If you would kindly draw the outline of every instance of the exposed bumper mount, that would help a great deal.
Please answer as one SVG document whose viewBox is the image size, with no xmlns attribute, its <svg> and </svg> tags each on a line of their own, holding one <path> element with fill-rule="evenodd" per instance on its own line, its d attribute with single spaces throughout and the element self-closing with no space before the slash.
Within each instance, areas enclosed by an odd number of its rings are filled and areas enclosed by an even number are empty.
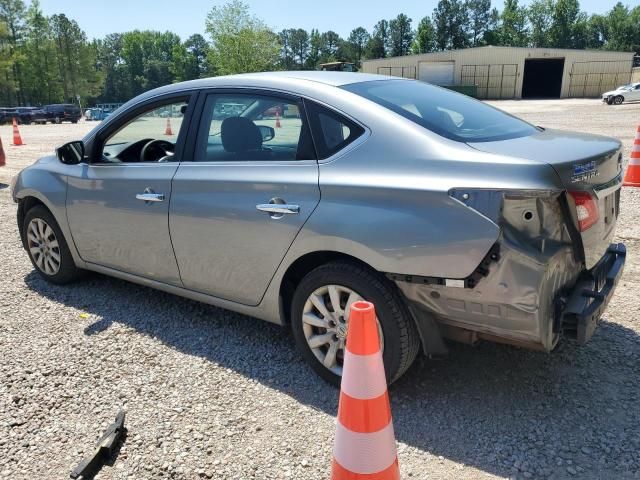
<svg viewBox="0 0 640 480">
<path fill-rule="evenodd" d="M 579 344 L 584 344 L 591 338 L 597 326 L 599 320 L 613 295 L 614 291 L 623 272 L 626 254 L 626 248 L 624 244 L 611 244 L 602 258 L 592 269 L 583 273 L 578 280 L 572 291 L 556 300 L 556 324 L 565 336 L 576 339 Z"/>
</svg>

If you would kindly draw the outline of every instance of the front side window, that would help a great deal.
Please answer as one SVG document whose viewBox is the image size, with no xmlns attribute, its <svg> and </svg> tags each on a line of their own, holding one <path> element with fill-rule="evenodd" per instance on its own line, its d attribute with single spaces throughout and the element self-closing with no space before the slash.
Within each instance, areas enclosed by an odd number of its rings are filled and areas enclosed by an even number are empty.
<svg viewBox="0 0 640 480">
<path fill-rule="evenodd" d="M 467 96 L 419 81 L 399 80 L 383 80 L 377 81 L 356 83 L 343 86 L 342 88 L 381 105 L 439 135 L 452 140 L 463 142 L 482 142 L 502 140 L 527 136 L 536 133 L 537 129 L 526 122 Z"/>
<path fill-rule="evenodd" d="M 177 140 L 183 126 L 183 120 L 188 104 L 188 99 L 173 99 L 164 103 L 156 103 L 127 122 L 105 140 L 101 160 L 111 162 L 125 162 L 129 163 L 169 161 L 174 154 Z"/>
<path fill-rule="evenodd" d="M 301 102 L 268 95 L 252 94 L 213 94 L 208 96 L 204 107 L 202 120 L 198 137 L 195 161 L 282 161 L 315 160 L 315 152 Z"/>
</svg>

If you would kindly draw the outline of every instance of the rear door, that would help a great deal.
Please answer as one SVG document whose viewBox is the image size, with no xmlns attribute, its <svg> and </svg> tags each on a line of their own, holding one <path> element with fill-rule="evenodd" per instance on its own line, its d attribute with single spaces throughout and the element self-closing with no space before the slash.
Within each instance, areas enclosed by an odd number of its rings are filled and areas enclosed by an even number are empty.
<svg viewBox="0 0 640 480">
<path fill-rule="evenodd" d="M 276 270 L 299 231 L 320 200 L 317 161 L 304 108 L 299 98 L 265 91 L 217 90 L 200 97 L 201 116 L 191 161 L 181 163 L 173 180 L 169 222 L 171 237 L 183 284 L 187 288 L 246 305 L 258 305 Z"/>
</svg>

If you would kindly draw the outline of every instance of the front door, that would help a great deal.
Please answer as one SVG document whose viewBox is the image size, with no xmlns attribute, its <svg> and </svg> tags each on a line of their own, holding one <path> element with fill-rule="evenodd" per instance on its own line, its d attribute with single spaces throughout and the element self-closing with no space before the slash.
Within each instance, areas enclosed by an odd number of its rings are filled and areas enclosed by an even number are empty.
<svg viewBox="0 0 640 480">
<path fill-rule="evenodd" d="M 115 125 L 109 125 L 109 131 L 98 135 L 91 164 L 78 164 L 76 174 L 68 177 L 67 213 L 73 239 L 82 259 L 88 262 L 171 284 L 181 285 L 180 278 L 168 231 L 168 215 L 171 192 L 171 182 L 182 154 L 183 126 L 188 98 L 170 98 L 148 105 Z"/>
<path fill-rule="evenodd" d="M 227 91 L 208 95 L 203 103 L 202 116 L 195 146 L 194 162 L 182 162 L 174 178 L 170 215 L 170 231 L 183 283 L 186 288 L 247 305 L 255 305 L 259 303 L 281 261 L 304 223 L 319 202 L 318 169 L 314 148 L 302 103 L 296 98 L 262 92 L 255 93 Z"/>
</svg>

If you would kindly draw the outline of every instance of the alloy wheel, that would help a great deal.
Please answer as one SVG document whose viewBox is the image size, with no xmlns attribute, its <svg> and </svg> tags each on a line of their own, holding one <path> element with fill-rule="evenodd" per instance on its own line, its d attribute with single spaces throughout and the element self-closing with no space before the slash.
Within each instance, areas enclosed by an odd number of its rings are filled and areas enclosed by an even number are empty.
<svg viewBox="0 0 640 480">
<path fill-rule="evenodd" d="M 28 249 L 36 265 L 41 271 L 50 276 L 56 275 L 60 271 L 61 260 L 60 247 L 54 231 L 42 218 L 33 218 L 29 224 L 27 230 Z"/>
<path fill-rule="evenodd" d="M 329 370 L 335 374 L 341 376 L 342 372 L 350 309 L 351 305 L 356 301 L 363 300 L 362 296 L 350 288 L 339 285 L 326 285 L 315 290 L 308 298 L 304 306 L 302 318 L 302 325 L 305 338 L 310 349 L 317 359 Z M 379 321 L 377 321 L 382 352 L 384 348 L 384 339 Z"/>
</svg>

